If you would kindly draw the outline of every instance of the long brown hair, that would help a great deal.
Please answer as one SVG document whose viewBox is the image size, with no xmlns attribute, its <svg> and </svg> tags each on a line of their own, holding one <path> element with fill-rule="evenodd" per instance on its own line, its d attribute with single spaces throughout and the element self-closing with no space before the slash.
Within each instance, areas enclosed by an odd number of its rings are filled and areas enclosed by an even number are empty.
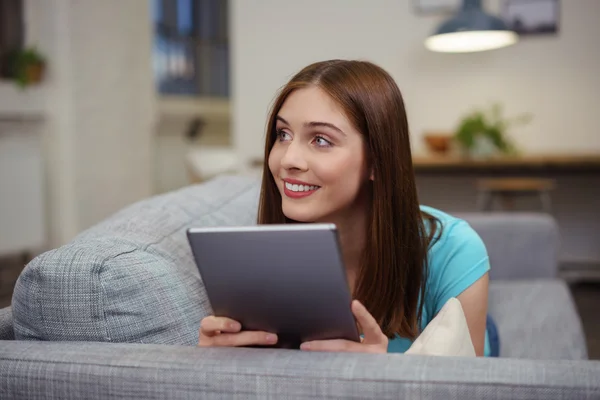
<svg viewBox="0 0 600 400">
<path fill-rule="evenodd" d="M 371 63 L 363 61 L 331 60 L 312 64 L 301 70 L 282 88 L 273 105 L 267 123 L 263 171 L 258 216 L 258 224 L 276 224 L 289 222 L 283 213 L 281 206 L 281 196 L 268 166 L 268 159 L 276 138 L 276 117 L 286 98 L 295 90 L 309 86 L 316 86 L 328 94 L 342 109 L 349 120 L 364 137 L 367 165 L 373 172 L 370 211 L 366 235 L 366 244 L 354 294 L 355 298 L 362 302 L 377 321 L 386 335 L 391 338 L 396 334 L 413 339 L 418 335 L 428 272 L 427 250 L 434 237 L 437 225 L 433 217 L 420 211 L 412 163 L 407 117 L 401 93 L 393 78 L 381 68 Z M 426 231 L 424 221 L 430 222 L 431 230 Z"/>
</svg>

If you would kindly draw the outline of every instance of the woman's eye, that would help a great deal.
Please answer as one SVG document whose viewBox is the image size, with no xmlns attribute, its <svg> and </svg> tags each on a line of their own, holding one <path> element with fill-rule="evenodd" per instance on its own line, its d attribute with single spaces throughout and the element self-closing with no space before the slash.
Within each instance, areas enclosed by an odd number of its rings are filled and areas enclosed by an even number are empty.
<svg viewBox="0 0 600 400">
<path fill-rule="evenodd" d="M 279 130 L 276 130 L 276 135 L 279 141 L 287 141 L 291 139 L 291 138 L 290 134 L 281 129 L 277 129 Z"/>
<path fill-rule="evenodd" d="M 326 139 L 321 136 L 317 136 L 315 139 L 315 142 L 318 147 L 331 147 L 332 145 L 332 143 Z"/>
</svg>

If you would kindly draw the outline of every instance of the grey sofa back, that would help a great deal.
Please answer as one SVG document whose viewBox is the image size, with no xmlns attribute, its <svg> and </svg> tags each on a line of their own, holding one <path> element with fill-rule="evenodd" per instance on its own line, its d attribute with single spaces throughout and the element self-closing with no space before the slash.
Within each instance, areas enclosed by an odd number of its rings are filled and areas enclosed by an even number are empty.
<svg viewBox="0 0 600 400">
<path fill-rule="evenodd" d="M 485 243 L 490 259 L 491 268 L 489 276 L 493 280 L 516 280 L 546 278 L 556 278 L 558 271 L 558 258 L 560 247 L 560 236 L 558 226 L 555 220 L 551 215 L 542 213 L 506 212 L 494 212 L 490 213 L 456 213 L 455 215 L 466 220 L 477 232 Z"/>
</svg>

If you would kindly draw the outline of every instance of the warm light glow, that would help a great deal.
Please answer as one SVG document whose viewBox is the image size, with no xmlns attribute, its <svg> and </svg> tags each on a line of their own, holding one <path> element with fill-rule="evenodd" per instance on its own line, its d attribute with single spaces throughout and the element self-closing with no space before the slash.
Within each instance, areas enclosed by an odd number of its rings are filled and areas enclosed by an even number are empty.
<svg viewBox="0 0 600 400">
<path fill-rule="evenodd" d="M 426 39 L 425 45 L 430 51 L 455 53 L 472 52 L 482 51 L 496 49 L 512 45 L 518 41 L 518 36 L 515 32 L 509 31 L 465 31 L 460 32 L 441 34 L 432 36 Z"/>
</svg>

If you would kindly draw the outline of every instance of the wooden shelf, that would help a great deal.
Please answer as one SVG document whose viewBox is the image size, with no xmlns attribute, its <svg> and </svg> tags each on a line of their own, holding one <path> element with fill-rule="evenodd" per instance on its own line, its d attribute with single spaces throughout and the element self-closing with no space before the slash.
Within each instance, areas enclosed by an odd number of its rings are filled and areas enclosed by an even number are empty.
<svg viewBox="0 0 600 400">
<path fill-rule="evenodd" d="M 0 111 L 0 123 L 35 123 L 44 121 L 44 116 L 40 114 L 15 113 L 4 113 Z"/>
<path fill-rule="evenodd" d="M 556 154 L 552 155 L 526 155 L 515 157 L 499 157 L 484 159 L 471 159 L 448 156 L 441 156 L 419 155 L 413 156 L 413 163 L 416 173 L 483 172 L 562 172 L 600 172 L 600 154 Z"/>
<path fill-rule="evenodd" d="M 41 119 L 46 113 L 47 108 L 46 101 L 46 91 L 45 86 L 34 86 L 23 89 L 19 89 L 14 83 L 7 81 L 0 81 L 0 118 L 5 119 L 19 120 L 28 119 Z"/>
</svg>

